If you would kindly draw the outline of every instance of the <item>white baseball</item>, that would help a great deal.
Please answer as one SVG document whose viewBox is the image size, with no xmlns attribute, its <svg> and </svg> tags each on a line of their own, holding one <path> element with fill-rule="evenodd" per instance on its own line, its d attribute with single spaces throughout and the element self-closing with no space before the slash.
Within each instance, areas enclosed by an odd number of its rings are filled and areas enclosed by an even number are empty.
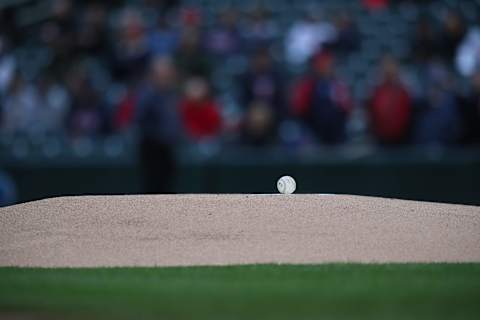
<svg viewBox="0 0 480 320">
<path fill-rule="evenodd" d="M 277 188 L 280 193 L 285 194 L 292 194 L 296 189 L 296 181 L 290 176 L 282 176 L 277 182 Z"/>
</svg>

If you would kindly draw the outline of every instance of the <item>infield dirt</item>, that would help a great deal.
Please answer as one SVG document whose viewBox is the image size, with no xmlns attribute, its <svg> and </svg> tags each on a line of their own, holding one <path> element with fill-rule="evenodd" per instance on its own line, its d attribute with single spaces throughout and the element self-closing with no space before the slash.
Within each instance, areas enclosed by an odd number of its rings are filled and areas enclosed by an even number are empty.
<svg viewBox="0 0 480 320">
<path fill-rule="evenodd" d="M 149 195 L 61 197 L 26 203 L 0 209 L 0 266 L 71 267 L 217 265 L 271 263 L 381 262 L 480 262 L 480 207 L 355 196 L 302 194 L 288 195 L 266 195 Z"/>
</svg>

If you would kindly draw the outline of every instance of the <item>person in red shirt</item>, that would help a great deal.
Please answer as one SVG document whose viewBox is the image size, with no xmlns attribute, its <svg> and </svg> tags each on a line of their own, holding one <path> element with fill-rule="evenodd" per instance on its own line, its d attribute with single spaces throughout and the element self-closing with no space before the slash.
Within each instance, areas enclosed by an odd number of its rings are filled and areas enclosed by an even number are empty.
<svg viewBox="0 0 480 320">
<path fill-rule="evenodd" d="M 135 109 L 139 99 L 137 89 L 133 85 L 127 89 L 127 91 L 121 99 L 113 116 L 113 130 L 120 132 L 127 130 L 133 125 L 135 118 Z"/>
<path fill-rule="evenodd" d="M 388 7 L 390 1 L 388 0 L 362 0 L 364 7 L 370 10 L 371 11 L 382 10 Z"/>
<path fill-rule="evenodd" d="M 407 142 L 411 124 L 412 112 L 412 99 L 406 87 L 400 79 L 398 67 L 396 60 L 392 56 L 387 56 L 383 58 L 382 67 L 382 79 L 375 89 L 370 99 L 369 110 L 371 128 L 375 137 L 381 144 L 388 145 L 392 145 L 401 144 Z"/>
<path fill-rule="evenodd" d="M 198 142 L 204 140 L 215 138 L 219 135 L 222 125 L 222 121 L 219 107 L 211 95 L 207 81 L 203 78 L 199 77 L 194 77 L 186 81 L 184 96 L 180 103 L 180 111 L 184 128 L 186 132 L 187 137 L 192 140 Z"/>
</svg>

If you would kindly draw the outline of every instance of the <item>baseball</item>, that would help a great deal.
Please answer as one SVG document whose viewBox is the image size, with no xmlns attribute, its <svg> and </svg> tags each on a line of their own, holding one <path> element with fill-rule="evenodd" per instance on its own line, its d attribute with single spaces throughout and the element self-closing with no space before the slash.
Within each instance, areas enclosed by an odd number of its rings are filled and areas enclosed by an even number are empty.
<svg viewBox="0 0 480 320">
<path fill-rule="evenodd" d="M 296 189 L 296 181 L 290 176 L 282 176 L 277 182 L 277 188 L 280 193 L 285 194 L 292 194 Z"/>
</svg>

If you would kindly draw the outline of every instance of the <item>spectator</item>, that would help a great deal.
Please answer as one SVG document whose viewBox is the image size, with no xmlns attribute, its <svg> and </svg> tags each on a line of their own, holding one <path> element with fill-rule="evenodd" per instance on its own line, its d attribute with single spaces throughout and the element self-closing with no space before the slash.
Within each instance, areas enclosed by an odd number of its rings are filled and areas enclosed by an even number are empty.
<svg viewBox="0 0 480 320">
<path fill-rule="evenodd" d="M 185 7 L 181 8 L 180 13 L 180 21 L 182 28 L 189 29 L 200 29 L 203 22 L 203 18 L 201 12 L 198 7 L 192 6 L 188 6 L 190 7 Z"/>
<path fill-rule="evenodd" d="M 15 204 L 17 200 L 17 189 L 15 183 L 11 177 L 5 173 L 1 171 L 0 172 L 0 207 L 11 205 Z"/>
<path fill-rule="evenodd" d="M 259 50 L 252 56 L 250 69 L 241 77 L 241 103 L 243 106 L 247 106 L 254 102 L 262 102 L 272 109 L 278 119 L 285 111 L 284 82 L 283 77 L 274 63 L 269 51 L 267 47 Z"/>
<path fill-rule="evenodd" d="M 21 27 L 20 27 L 17 19 L 19 8 L 14 6 L 7 6 L 0 7 L 0 34 L 8 29 L 8 35 L 9 41 L 14 45 L 12 46 L 17 46 L 21 44 L 25 39 L 23 39 L 23 33 Z"/>
<path fill-rule="evenodd" d="M 247 136 L 255 136 L 254 139 L 246 139 L 255 143 L 271 141 L 271 137 L 275 135 L 275 131 L 279 121 L 285 116 L 286 112 L 285 97 L 284 93 L 285 89 L 282 76 L 274 65 L 272 58 L 267 48 L 257 50 L 251 60 L 251 68 L 241 77 L 241 97 L 240 101 L 242 106 L 247 109 L 245 120 L 245 125 L 250 128 L 247 132 Z M 260 132 L 267 136 L 262 138 Z M 259 123 L 265 124 L 262 127 Z M 255 129 L 249 127 L 251 126 L 255 127 Z M 260 125 L 263 129 L 259 129 Z"/>
<path fill-rule="evenodd" d="M 61 134 L 65 133 L 65 124 L 67 115 L 69 114 L 71 101 L 67 91 L 63 86 L 57 83 L 51 77 L 45 76 L 40 78 L 37 85 L 39 99 L 37 109 L 37 121 L 39 132 L 49 134 Z"/>
<path fill-rule="evenodd" d="M 468 144 L 478 140 L 477 123 L 478 73 L 480 69 L 480 26 L 468 24 L 456 10 L 448 10 L 438 26 L 428 19 L 434 6 L 424 6 L 412 1 L 361 0 L 358 8 L 348 6 L 336 16 L 334 26 L 321 16 L 318 7 L 329 7 L 322 3 L 317 7 L 310 7 L 302 19 L 292 21 L 299 6 L 290 0 L 272 9 L 259 4 L 241 20 L 235 8 L 220 10 L 216 21 L 210 22 L 199 7 L 182 6 L 179 0 L 134 0 L 135 7 L 124 7 L 124 2 L 52 0 L 49 15 L 40 21 L 21 18 L 24 5 L 14 3 L 0 9 L 0 125 L 2 132 L 39 133 L 55 133 L 65 131 L 75 137 L 98 137 L 110 133 L 112 125 L 116 132 L 124 132 L 138 121 L 142 134 L 142 141 L 151 146 L 150 160 L 160 153 L 172 153 L 175 138 L 185 132 L 194 142 L 214 138 L 231 128 L 233 137 L 240 137 L 243 143 L 260 146 L 269 145 L 298 130 L 310 143 L 312 134 L 324 143 L 335 144 L 345 140 L 345 127 L 351 106 L 348 88 L 335 76 L 332 53 L 328 49 L 334 50 L 335 58 L 346 62 L 341 66 L 352 81 L 364 81 L 372 58 L 386 46 L 403 50 L 405 41 L 403 24 L 390 30 L 392 37 L 376 37 L 369 29 L 421 14 L 410 40 L 413 57 L 408 70 L 421 69 L 418 83 L 408 87 L 401 81 L 396 63 L 385 63 L 384 75 L 368 103 L 373 134 L 382 144 L 421 143 L 451 144 L 458 140 L 459 131 L 463 132 L 461 141 Z M 287 121 L 289 109 L 285 97 L 285 87 L 290 81 L 271 57 L 288 64 L 293 73 L 310 68 L 300 85 L 294 89 L 294 111 L 302 120 Z M 457 73 L 472 81 L 471 91 L 465 94 L 461 104 L 455 99 L 447 71 L 438 66 L 437 58 L 448 68 L 454 59 Z M 193 78 L 216 86 L 221 92 L 226 106 L 221 110 L 209 93 L 204 100 L 193 98 L 201 86 Z M 365 16 L 372 23 L 356 23 L 351 16 L 363 4 L 374 10 L 387 10 L 377 16 L 373 13 Z M 159 56 L 172 57 L 177 67 L 157 67 L 158 71 L 148 70 L 153 57 L 156 62 L 163 60 Z M 180 107 L 175 87 L 183 87 L 184 80 L 188 82 L 189 93 Z M 118 88 L 127 88 L 124 96 L 112 114 L 108 104 L 117 97 Z M 365 126 L 360 112 L 352 121 L 351 132 L 361 132 Z M 360 33 L 368 35 L 361 47 L 359 57 L 344 57 L 359 46 Z M 86 61 L 91 69 L 71 73 L 72 65 L 79 61 Z M 139 115 L 159 107 L 157 116 L 139 121 Z M 253 54 L 249 67 L 243 53 Z M 174 106 L 175 112 L 163 110 L 164 105 Z M 152 181 L 148 190 L 159 190 Z M 173 68 L 178 77 L 168 75 Z M 242 80 L 232 85 L 232 77 Z M 180 117 L 175 121 L 161 120 L 173 118 Z M 173 129 L 167 122 L 179 126 Z M 279 43 L 284 50 L 276 50 Z M 307 126 L 296 126 L 303 121 Z"/>
<path fill-rule="evenodd" d="M 338 15 L 336 19 L 335 24 L 337 31 L 337 36 L 334 42 L 334 46 L 337 52 L 344 55 L 349 53 L 357 49 L 359 45 L 360 40 L 360 36 L 358 32 L 358 27 L 349 14 L 345 10 Z"/>
<path fill-rule="evenodd" d="M 81 54 L 91 56 L 102 59 L 104 62 L 108 62 L 111 58 L 109 38 L 105 24 L 107 17 L 105 5 L 100 3 L 93 3 L 86 6 L 80 17 L 80 28 L 78 28 L 77 43 L 77 49 Z"/>
<path fill-rule="evenodd" d="M 218 21 L 207 34 L 206 41 L 206 46 L 210 53 L 217 57 L 226 57 L 240 52 L 241 44 L 241 39 L 238 24 L 237 12 L 232 9 L 227 9 L 227 10 L 220 12 L 218 17 Z"/>
<path fill-rule="evenodd" d="M 463 126 L 463 130 L 462 143 L 469 144 L 480 145 L 480 71 L 477 71 L 473 76 L 471 80 L 471 86 L 470 91 L 467 95 L 463 102 L 461 109 L 461 113 Z"/>
<path fill-rule="evenodd" d="M 203 78 L 198 77 L 194 77 L 186 80 L 184 96 L 180 103 L 180 109 L 182 116 L 183 125 L 185 129 L 187 136 L 191 141 L 198 142 L 214 139 L 218 137 L 222 128 L 222 122 L 219 105 L 214 100 L 210 93 L 207 81 Z"/>
<path fill-rule="evenodd" d="M 315 55 L 312 60 L 311 67 L 312 70 L 310 74 L 306 75 L 294 89 L 293 96 L 293 102 L 294 114 L 301 117 L 309 126 L 320 141 L 326 144 L 338 144 L 344 142 L 346 138 L 346 124 L 352 107 L 352 103 L 349 91 L 346 85 L 336 77 L 334 67 L 335 60 L 331 52 L 323 50 Z"/>
<path fill-rule="evenodd" d="M 138 104 L 139 94 L 137 88 L 133 85 L 126 87 L 125 92 L 121 98 L 115 111 L 113 117 L 113 130 L 116 132 L 123 132 L 129 129 L 134 125 L 136 109 Z"/>
<path fill-rule="evenodd" d="M 210 61 L 202 46 L 201 39 L 200 29 L 188 27 L 183 30 L 180 41 L 180 44 L 175 56 L 178 67 L 182 77 L 186 79 L 192 76 L 200 76 L 209 79 L 211 72 L 211 68 Z"/>
<path fill-rule="evenodd" d="M 432 59 L 437 53 L 437 40 L 435 32 L 431 23 L 427 17 L 423 17 L 416 23 L 415 29 L 411 43 L 411 48 L 416 62 L 421 63 L 426 63 Z"/>
<path fill-rule="evenodd" d="M 139 149 L 144 183 L 144 191 L 148 193 L 170 193 L 174 191 L 174 181 L 177 169 L 175 154 L 175 147 L 180 135 L 178 112 L 178 100 L 176 87 L 177 75 L 175 67 L 170 59 L 165 57 L 159 57 L 152 60 L 151 71 L 148 80 L 140 89 L 138 104 L 135 111 L 140 137 Z"/>
<path fill-rule="evenodd" d="M 299 21 L 295 22 L 288 32 L 285 40 L 286 58 L 289 63 L 293 65 L 300 65 L 308 61 L 308 60 L 314 53 L 322 48 L 326 44 L 334 42 L 337 36 L 337 33 L 335 27 L 327 21 L 323 20 L 318 12 L 309 12 L 304 18 Z"/>
<path fill-rule="evenodd" d="M 378 11 L 386 9 L 388 6 L 390 1 L 388 0 L 362 0 L 364 7 L 373 12 L 376 11 Z"/>
<path fill-rule="evenodd" d="M 17 64 L 15 56 L 10 52 L 10 47 L 9 42 L 6 36 L 0 34 L 0 97 L 5 94 L 15 74 Z"/>
<path fill-rule="evenodd" d="M 242 128 L 242 142 L 248 145 L 261 147 L 273 144 L 276 141 L 277 121 L 273 112 L 272 108 L 263 102 L 257 101 L 250 104 L 247 109 L 244 118 Z"/>
<path fill-rule="evenodd" d="M 119 80 L 131 82 L 134 81 L 138 81 L 145 72 L 150 56 L 148 37 L 146 31 L 146 27 L 140 12 L 132 8 L 127 8 L 122 14 L 120 18 L 120 29 L 117 36 L 115 52 L 115 75 Z"/>
<path fill-rule="evenodd" d="M 32 134 L 36 123 L 36 117 L 39 100 L 38 93 L 33 85 L 26 81 L 20 72 L 17 71 L 13 76 L 1 105 L 3 106 L 1 128 L 4 133 L 13 134 Z"/>
<path fill-rule="evenodd" d="M 149 36 L 150 48 L 151 52 L 153 56 L 170 56 L 174 53 L 178 46 L 179 37 L 177 32 L 171 28 L 168 19 L 164 16 L 160 16 L 157 20 L 157 24 L 155 28 L 151 31 Z"/>
<path fill-rule="evenodd" d="M 406 143 L 408 139 L 412 116 L 412 97 L 400 78 L 399 69 L 397 62 L 392 56 L 384 56 L 382 63 L 382 77 L 379 83 L 374 90 L 369 102 L 370 125 L 373 134 L 379 143 L 386 145 L 396 145 Z"/>
<path fill-rule="evenodd" d="M 446 63 L 449 65 L 453 63 L 458 47 L 462 41 L 464 37 L 466 32 L 466 28 L 464 23 L 463 18 L 459 13 L 453 10 L 448 10 L 442 21 L 442 27 L 440 32 L 439 45 L 438 51 Z"/>
<path fill-rule="evenodd" d="M 76 58 L 77 54 L 75 47 L 76 32 L 75 23 L 75 13 L 74 6 L 71 0 L 54 0 L 52 6 L 53 17 L 42 25 L 40 31 L 40 37 L 43 43 L 48 47 L 49 47 L 53 55 L 50 67 L 51 72 L 60 77 L 69 69 L 72 59 Z"/>
<path fill-rule="evenodd" d="M 462 75 L 466 77 L 470 77 L 474 75 L 476 71 L 480 70 L 480 27 L 476 25 L 469 29 L 468 33 L 460 44 L 457 51 L 455 61 L 456 67 L 458 72 Z"/>
<path fill-rule="evenodd" d="M 459 129 L 459 108 L 457 99 L 453 92 L 450 76 L 444 64 L 431 62 L 427 71 L 427 78 L 423 80 L 426 84 L 425 97 L 423 100 L 423 104 L 418 107 L 422 108 L 417 113 L 414 131 L 414 142 L 420 144 L 447 145 L 458 141 L 460 132 Z"/>
<path fill-rule="evenodd" d="M 70 72 L 67 76 L 68 89 L 72 99 L 72 105 L 69 113 L 67 117 L 67 128 L 68 132 L 72 138 L 95 138 L 107 134 L 110 129 L 108 110 L 106 103 L 94 87 L 86 69 L 81 65 Z"/>
<path fill-rule="evenodd" d="M 277 26 L 273 20 L 269 18 L 268 12 L 260 6 L 258 6 L 248 15 L 247 22 L 243 28 L 242 35 L 243 39 L 245 40 L 246 48 L 248 51 L 254 50 L 259 47 L 265 47 L 271 44 L 278 35 L 279 31 Z"/>
</svg>

